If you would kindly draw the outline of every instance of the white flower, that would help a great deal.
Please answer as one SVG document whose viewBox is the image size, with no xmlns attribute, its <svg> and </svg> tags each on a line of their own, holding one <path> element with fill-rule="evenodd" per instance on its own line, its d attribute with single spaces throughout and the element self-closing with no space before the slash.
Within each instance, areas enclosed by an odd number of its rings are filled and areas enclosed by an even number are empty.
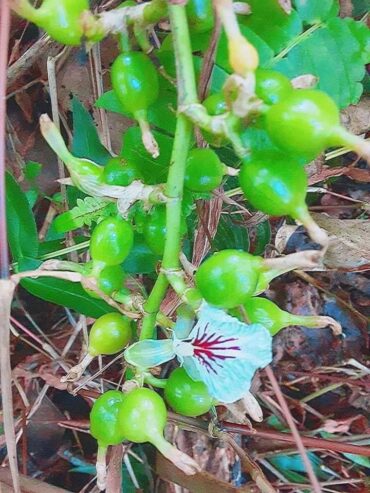
<svg viewBox="0 0 370 493">
<path fill-rule="evenodd" d="M 190 377 L 196 381 L 204 381 L 211 395 L 220 402 L 231 403 L 243 397 L 249 390 L 252 379 L 256 370 L 264 367 L 272 361 L 272 338 L 269 332 L 264 326 L 257 324 L 248 325 L 227 314 L 222 310 L 203 304 L 198 314 L 198 320 L 188 336 L 184 339 L 176 338 L 176 329 L 172 341 L 167 340 L 161 341 L 148 340 L 137 343 L 126 350 L 125 357 L 130 364 L 144 368 L 160 365 L 176 356 Z"/>
</svg>

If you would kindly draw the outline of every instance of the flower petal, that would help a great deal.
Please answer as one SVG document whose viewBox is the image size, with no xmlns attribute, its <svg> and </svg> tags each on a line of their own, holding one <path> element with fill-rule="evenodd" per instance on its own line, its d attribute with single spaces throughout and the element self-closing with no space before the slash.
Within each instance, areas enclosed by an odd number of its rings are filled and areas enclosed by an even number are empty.
<svg viewBox="0 0 370 493">
<path fill-rule="evenodd" d="M 171 339 L 159 340 L 147 339 L 133 344 L 126 349 L 124 353 L 124 357 L 128 364 L 144 369 L 151 368 L 162 364 L 174 358 L 175 357 L 174 344 Z"/>
<path fill-rule="evenodd" d="M 243 397 L 250 387 L 251 381 L 256 370 L 265 366 L 272 361 L 272 338 L 268 330 L 260 324 L 246 325 L 223 311 L 204 304 L 199 312 L 199 318 L 197 323 L 187 339 L 180 342 L 174 341 L 174 346 L 177 356 L 182 363 L 185 369 L 194 380 L 201 380 L 206 384 L 211 395 L 220 402 L 231 403 Z M 186 345 L 192 346 L 192 355 L 189 349 Z"/>
</svg>

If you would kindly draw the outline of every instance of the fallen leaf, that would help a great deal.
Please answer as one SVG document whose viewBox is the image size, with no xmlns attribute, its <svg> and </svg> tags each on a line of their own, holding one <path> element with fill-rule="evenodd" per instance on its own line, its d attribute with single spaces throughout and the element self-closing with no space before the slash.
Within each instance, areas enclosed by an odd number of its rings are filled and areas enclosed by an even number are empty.
<svg viewBox="0 0 370 493">
<path fill-rule="evenodd" d="M 370 269 L 370 251 L 368 247 L 368 241 L 370 234 L 370 221 L 357 219 L 344 220 L 330 217 L 325 214 L 313 214 L 315 221 L 329 234 L 330 240 L 329 247 L 324 258 L 324 265 L 329 268 L 348 269 L 352 270 L 369 265 Z"/>
<path fill-rule="evenodd" d="M 339 269 L 343 271 L 361 271 L 370 269 L 370 251 L 368 247 L 368 240 L 370 233 L 370 221 L 366 220 L 354 219 L 343 220 L 321 213 L 312 213 L 313 217 L 319 226 L 327 232 L 329 237 L 329 245 L 324 257 L 322 266 L 310 270 Z M 298 225 L 284 225 L 278 231 L 275 238 L 275 246 L 280 253 L 284 252 L 293 235 L 301 234 Z"/>
<path fill-rule="evenodd" d="M 323 426 L 321 429 L 329 433 L 347 433 L 350 429 L 352 423 L 360 417 L 363 417 L 360 415 L 356 415 L 349 418 L 339 420 L 329 419 L 325 421 Z"/>
</svg>

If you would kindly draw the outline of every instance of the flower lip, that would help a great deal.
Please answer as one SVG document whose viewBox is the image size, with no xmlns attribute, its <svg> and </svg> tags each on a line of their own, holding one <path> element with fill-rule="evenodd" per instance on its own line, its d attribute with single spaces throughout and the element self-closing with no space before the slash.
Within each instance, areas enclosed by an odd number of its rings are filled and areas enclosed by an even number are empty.
<svg viewBox="0 0 370 493">
<path fill-rule="evenodd" d="M 234 337 L 225 337 L 212 331 L 212 327 L 208 323 L 203 326 L 199 326 L 196 333 L 192 339 L 188 339 L 184 341 L 191 345 L 193 351 L 189 355 L 198 358 L 202 365 L 217 374 L 215 367 L 220 365 L 219 360 L 224 360 L 237 357 L 241 349 L 237 344 L 238 339 Z M 188 354 L 182 354 L 183 356 L 187 356 Z"/>
</svg>

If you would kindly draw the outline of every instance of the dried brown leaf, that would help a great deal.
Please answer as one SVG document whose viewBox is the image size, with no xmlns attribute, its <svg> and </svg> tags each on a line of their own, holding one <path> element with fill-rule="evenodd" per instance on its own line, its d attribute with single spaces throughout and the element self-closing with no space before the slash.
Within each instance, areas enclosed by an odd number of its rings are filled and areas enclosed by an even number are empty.
<svg viewBox="0 0 370 493">
<path fill-rule="evenodd" d="M 337 268 L 353 270 L 365 266 L 370 263 L 369 236 L 370 238 L 370 221 L 357 219 L 349 220 L 344 220 L 330 217 L 325 214 L 314 214 L 313 216 L 319 226 L 326 230 L 330 238 L 330 244 L 324 258 L 324 263 L 326 267 L 333 269 Z"/>
</svg>

